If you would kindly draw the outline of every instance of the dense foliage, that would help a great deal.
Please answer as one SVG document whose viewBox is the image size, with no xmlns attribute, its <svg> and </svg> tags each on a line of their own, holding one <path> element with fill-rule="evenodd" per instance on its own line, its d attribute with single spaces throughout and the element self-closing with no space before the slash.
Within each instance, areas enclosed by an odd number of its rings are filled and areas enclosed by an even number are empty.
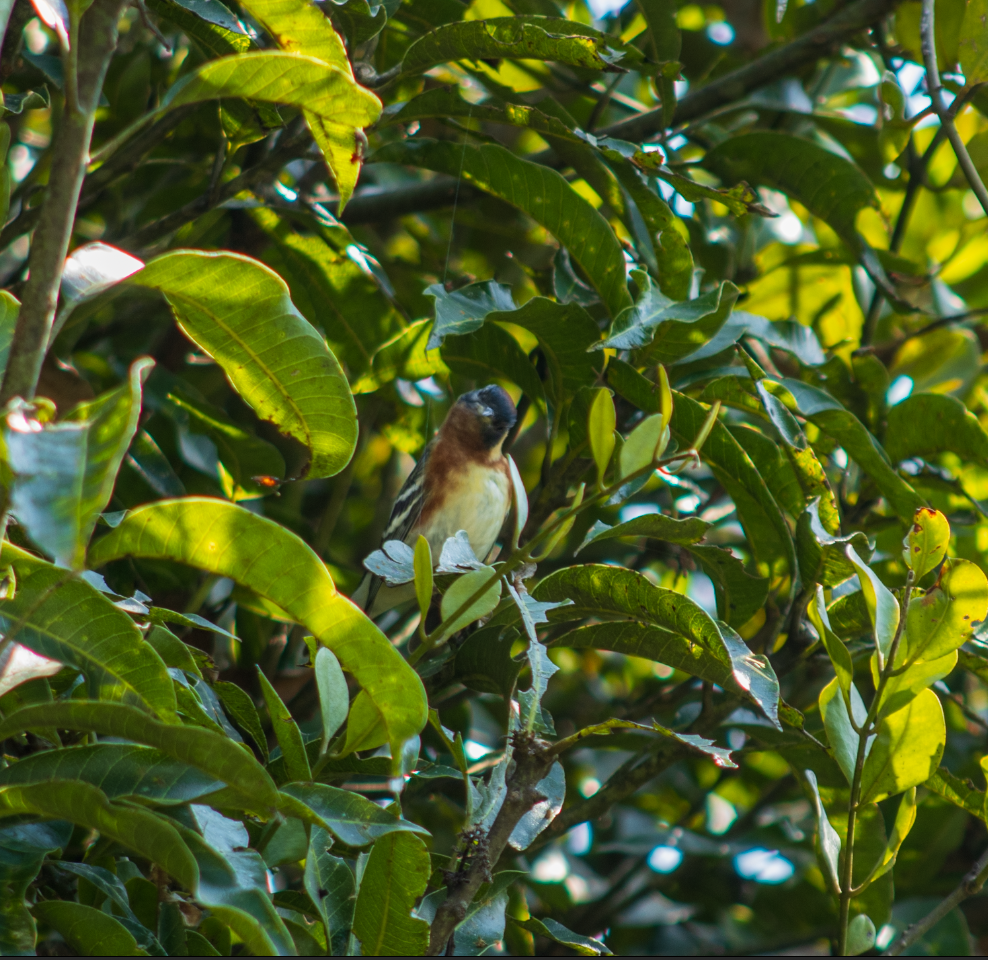
<svg viewBox="0 0 988 960">
<path fill-rule="evenodd" d="M 658 0 L 327 0 L 2 0 L 0 236 L 0 513 L 0 955 L 861 954 L 970 955 L 988 934 L 985 771 L 988 689 L 988 379 L 981 369 L 988 293 L 988 33 L 985 0 L 725 0 L 721 6 Z M 426 541 L 380 544 L 394 495 L 458 394 L 496 381 L 515 398 L 513 506 L 493 555 L 477 558 L 461 536 L 433 556 Z M 393 584 L 414 583 L 415 598 L 372 621 L 350 601 L 366 563 Z"/>
</svg>

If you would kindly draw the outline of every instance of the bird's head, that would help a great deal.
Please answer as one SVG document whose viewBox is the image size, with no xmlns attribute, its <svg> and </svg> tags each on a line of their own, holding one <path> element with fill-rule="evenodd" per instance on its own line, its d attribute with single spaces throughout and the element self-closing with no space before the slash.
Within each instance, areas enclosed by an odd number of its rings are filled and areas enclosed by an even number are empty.
<svg viewBox="0 0 988 960">
<path fill-rule="evenodd" d="M 476 431 L 476 439 L 485 450 L 492 451 L 498 449 L 517 419 L 517 413 L 514 402 L 505 390 L 497 385 L 491 385 L 463 394 L 457 400 L 451 413 L 455 412 L 457 421 L 474 424 Z"/>
</svg>

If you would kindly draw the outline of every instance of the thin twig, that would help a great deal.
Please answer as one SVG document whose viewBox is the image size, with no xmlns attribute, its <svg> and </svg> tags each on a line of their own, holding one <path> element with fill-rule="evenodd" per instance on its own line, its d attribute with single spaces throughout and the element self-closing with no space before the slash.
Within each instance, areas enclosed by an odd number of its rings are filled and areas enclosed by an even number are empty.
<svg viewBox="0 0 988 960">
<path fill-rule="evenodd" d="M 927 85 L 932 104 L 949 139 L 970 187 L 977 197 L 986 214 L 988 214 L 988 193 L 954 124 L 952 115 L 944 103 L 938 69 L 934 35 L 935 23 L 934 0 L 923 0 L 921 27 L 922 50 L 927 77 Z"/>
<path fill-rule="evenodd" d="M 986 850 L 958 886 L 928 914 L 921 920 L 907 927 L 891 946 L 881 956 L 897 956 L 923 936 L 935 925 L 966 899 L 980 892 L 988 876 L 988 850 Z"/>
</svg>

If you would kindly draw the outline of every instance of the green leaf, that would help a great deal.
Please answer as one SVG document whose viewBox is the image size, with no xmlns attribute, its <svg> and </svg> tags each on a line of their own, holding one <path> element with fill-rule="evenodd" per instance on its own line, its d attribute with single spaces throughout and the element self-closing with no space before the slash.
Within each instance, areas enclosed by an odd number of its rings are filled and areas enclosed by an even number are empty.
<svg viewBox="0 0 988 960">
<path fill-rule="evenodd" d="M 806 770 L 805 778 L 812 791 L 817 831 L 815 844 L 816 852 L 828 881 L 831 892 L 839 893 L 839 862 L 841 846 L 841 839 L 829 821 L 823 806 L 815 773 L 811 770 Z"/>
<path fill-rule="evenodd" d="M 334 652 L 342 667 L 353 675 L 381 711 L 391 744 L 399 745 L 418 733 L 427 721 L 427 706 L 421 680 L 376 626 L 347 599 L 338 594 L 325 565 L 305 543 L 285 528 L 233 504 L 206 498 L 187 498 L 176 501 L 162 501 L 130 512 L 123 522 L 90 549 L 89 561 L 94 567 L 126 555 L 174 560 L 229 577 L 281 607 Z"/>
<path fill-rule="evenodd" d="M 703 447 L 702 457 L 736 505 L 738 514 L 756 559 L 767 562 L 776 557 L 784 557 L 793 572 L 796 568 L 794 548 L 786 520 L 756 467 L 725 425 L 717 421 Z M 628 364 L 613 357 L 608 363 L 607 380 L 616 392 L 647 413 L 659 412 L 659 398 L 653 384 Z M 670 424 L 673 436 L 683 449 L 691 444 L 701 428 L 709 412 L 707 408 L 688 397 L 674 391 L 674 409 Z"/>
<path fill-rule="evenodd" d="M 93 696 L 137 704 L 168 720 L 174 718 L 176 707 L 174 689 L 164 664 L 150 645 L 145 644 L 132 619 L 88 583 L 39 559 L 7 542 L 0 552 L 0 566 L 13 568 L 17 585 L 15 596 L 0 600 L 0 630 L 38 654 L 75 667 L 86 673 Z"/>
<path fill-rule="evenodd" d="M 485 566 L 458 577 L 448 588 L 441 601 L 441 614 L 444 622 L 454 615 L 459 608 L 490 579 L 495 572 L 494 568 Z M 494 610 L 500 600 L 502 589 L 501 579 L 497 579 L 482 595 L 446 628 L 444 635 L 449 636 L 455 633 Z"/>
<path fill-rule="evenodd" d="M 914 393 L 888 411 L 884 445 L 890 459 L 896 464 L 916 456 L 930 459 L 942 452 L 949 451 L 968 461 L 988 466 L 988 436 L 975 415 L 953 396 L 929 393 Z"/>
<path fill-rule="evenodd" d="M 139 807 L 111 803 L 102 791 L 92 785 L 77 781 L 49 780 L 39 784 L 11 785 L 0 788 L 0 816 L 27 814 L 49 818 L 65 820 L 99 831 L 102 836 L 112 839 L 156 863 L 187 888 L 194 886 L 197 875 L 195 862 L 173 827 L 164 819 Z"/>
<path fill-rule="evenodd" d="M 251 217 L 263 228 L 273 243 L 258 258 L 279 274 L 289 286 L 292 300 L 309 322 L 324 331 L 331 350 L 344 366 L 352 380 L 369 371 L 375 350 L 403 328 L 404 324 L 398 312 L 368 270 L 368 259 L 344 226 L 322 227 L 319 234 L 299 232 L 287 218 L 280 217 L 268 208 L 259 207 L 249 212 Z"/>
<path fill-rule="evenodd" d="M 669 431 L 660 413 L 644 418 L 624 441 L 619 456 L 619 470 L 622 478 L 643 469 L 664 453 L 669 440 Z"/>
<path fill-rule="evenodd" d="M 363 152 L 359 132 L 376 121 L 382 106 L 374 94 L 356 84 L 349 72 L 309 56 L 271 51 L 245 53 L 208 62 L 179 80 L 166 94 L 161 110 L 207 100 L 234 97 L 268 103 L 278 103 L 300 108 L 339 189 L 341 211 L 350 197 L 359 174 Z"/>
<path fill-rule="evenodd" d="M 177 383 L 166 393 L 161 411 L 191 433 L 208 437 L 216 446 L 218 459 L 233 482 L 232 488 L 224 491 L 233 499 L 239 501 L 266 495 L 271 491 L 254 479 L 260 477 L 284 478 L 285 462 L 277 448 L 236 424 L 219 409 L 191 395 Z M 223 471 L 219 471 L 219 480 L 224 483 Z"/>
<path fill-rule="evenodd" d="M 79 956 L 148 956 L 147 952 L 139 948 L 132 934 L 116 919 L 92 907 L 75 902 L 50 900 L 37 903 L 33 908 L 35 917 L 61 934 L 70 948 L 78 952 Z"/>
<path fill-rule="evenodd" d="M 865 914 L 857 914 L 848 925 L 846 939 L 846 952 L 848 956 L 857 956 L 872 948 L 876 939 L 876 928 L 872 920 Z"/>
<path fill-rule="evenodd" d="M 553 646 L 593 647 L 656 660 L 731 689 L 758 705 L 774 725 L 778 722 L 778 682 L 767 659 L 751 653 L 741 638 L 726 624 L 719 625 L 703 609 L 682 594 L 654 585 L 640 573 L 619 567 L 589 564 L 556 571 L 537 585 L 532 596 L 541 601 L 572 599 L 574 603 L 549 612 L 550 622 L 592 617 L 634 618 L 634 623 L 627 619 L 581 627 L 553 641 Z"/>
<path fill-rule="evenodd" d="M 799 517 L 796 530 L 796 548 L 800 573 L 804 584 L 821 584 L 826 587 L 836 586 L 854 574 L 855 569 L 844 552 L 849 545 L 859 554 L 871 555 L 867 537 L 860 531 L 856 531 L 847 536 L 833 535 L 826 530 L 819 516 L 820 499 L 814 498 Z"/>
<path fill-rule="evenodd" d="M 427 351 L 441 346 L 446 336 L 467 334 L 480 329 L 489 314 L 498 311 L 513 313 L 515 307 L 510 288 L 495 281 L 491 280 L 469 284 L 453 291 L 447 291 L 442 284 L 432 284 L 424 289 L 423 294 L 435 298 L 435 321 L 427 346 Z"/>
<path fill-rule="evenodd" d="M 985 792 L 976 789 L 970 780 L 963 780 L 952 773 L 946 768 L 941 766 L 925 781 L 924 786 L 968 813 L 982 820 L 986 820 L 986 812 L 985 808 L 986 798 Z"/>
<path fill-rule="evenodd" d="M 598 484 L 603 488 L 605 476 L 615 448 L 615 436 L 616 414 L 613 399 L 609 390 L 605 388 L 598 388 L 590 407 L 587 432 L 592 454 L 597 468 Z"/>
<path fill-rule="evenodd" d="M 422 956 L 428 947 L 429 925 L 426 921 L 410 916 L 416 901 L 426 888 L 431 871 L 429 855 L 421 839 L 403 832 L 389 834 L 375 841 L 361 879 L 354 912 L 353 933 L 360 941 L 364 955 L 373 956 L 391 955 Z"/>
<path fill-rule="evenodd" d="M 398 817 L 357 793 L 319 783 L 289 783 L 282 787 L 282 792 L 306 805 L 326 823 L 334 835 L 343 843 L 352 847 L 365 846 L 391 833 L 405 831 L 427 835 L 428 831 L 416 824 Z"/>
<path fill-rule="evenodd" d="M 945 516 L 937 510 L 929 508 L 920 508 L 914 516 L 913 522 L 903 542 L 903 558 L 906 564 L 914 573 L 914 582 L 918 582 L 931 570 L 939 565 L 946 553 L 950 537 L 950 526 Z"/>
<path fill-rule="evenodd" d="M 519 920 L 512 918 L 512 922 L 538 936 L 542 936 L 571 950 L 579 956 L 614 956 L 609 948 L 596 938 L 582 936 L 571 931 L 562 924 L 549 917 L 541 918 L 530 917 L 526 920 Z"/>
<path fill-rule="evenodd" d="M 217 681 L 210 685 L 230 718 L 245 732 L 251 737 L 265 761 L 269 760 L 267 741 L 255 705 L 249 694 L 235 683 L 224 681 Z"/>
<path fill-rule="evenodd" d="M 807 606 L 807 615 L 821 638 L 835 671 L 836 677 L 845 697 L 845 707 L 850 698 L 850 690 L 853 682 L 854 668 L 850 653 L 838 636 L 832 630 L 824 599 L 823 588 L 818 584 L 814 595 Z"/>
<path fill-rule="evenodd" d="M 851 724 L 847 705 L 840 691 L 838 677 L 824 687 L 819 696 L 819 708 L 823 718 L 828 740 L 836 760 L 850 785 L 853 780 L 859 746 L 860 737 Z M 854 720 L 858 727 L 862 728 L 869 712 L 852 682 L 849 686 L 849 698 Z M 874 745 L 873 738 L 866 748 L 866 757 Z"/>
<path fill-rule="evenodd" d="M 203 728 L 160 723 L 132 708 L 117 704 L 80 701 L 65 701 L 56 703 L 25 707 L 7 716 L 0 724 L 0 739 L 21 731 L 46 726 L 93 732 L 98 734 L 122 738 L 151 746 L 222 781 L 261 805 L 273 809 L 277 806 L 277 791 L 268 774 L 246 750 L 227 737 Z"/>
<path fill-rule="evenodd" d="M 937 769 L 945 745 L 946 735 L 942 708 L 936 694 L 926 688 L 905 707 L 880 721 L 876 740 L 866 760 L 862 776 L 862 802 L 875 802 L 926 782 Z"/>
<path fill-rule="evenodd" d="M 324 925 L 327 940 L 332 948 L 328 952 L 335 956 L 345 956 L 353 918 L 356 889 L 354 875 L 343 859 L 330 855 L 328 851 L 333 841 L 332 835 L 317 827 L 313 827 L 311 831 L 304 876 L 305 890 L 317 908 Z"/>
<path fill-rule="evenodd" d="M 278 956 L 295 955 L 293 942 L 267 891 L 267 880 L 264 863 L 258 852 L 247 849 L 249 837 L 242 823 L 224 817 L 204 805 L 191 808 L 199 832 L 179 824 L 175 827 L 194 857 L 199 869 L 199 882 L 190 888 L 197 902 L 208 909 L 211 915 L 230 928 L 256 956 Z"/>
<path fill-rule="evenodd" d="M 712 524 L 695 517 L 676 519 L 660 514 L 649 514 L 612 526 L 598 521 L 589 529 L 583 542 L 576 553 L 593 543 L 606 540 L 623 538 L 644 537 L 679 544 L 693 544 L 701 540 Z"/>
<path fill-rule="evenodd" d="M 71 838 L 72 826 L 70 822 L 57 820 L 39 823 L 19 824 L 0 828 L 0 956 L 31 956 L 36 947 L 35 924 L 25 902 L 25 894 L 37 875 L 47 856 L 67 847 Z"/>
<path fill-rule="evenodd" d="M 925 505 L 917 492 L 893 470 L 887 454 L 859 420 L 830 395 L 800 381 L 787 378 L 781 381 L 781 386 L 789 393 L 798 412 L 811 421 L 841 446 L 875 484 L 901 518 L 911 520 L 916 510 Z"/>
<path fill-rule="evenodd" d="M 316 58 L 352 76 L 345 46 L 326 15 L 318 8 L 302 0 L 245 0 L 242 6 L 261 23 L 282 50 Z"/>
<path fill-rule="evenodd" d="M 905 633 L 896 658 L 896 668 L 922 661 L 933 661 L 953 652 L 971 638 L 973 631 L 972 623 L 984 620 L 988 611 L 988 579 L 978 566 L 968 561 L 954 559 L 946 562 L 937 583 L 922 595 L 913 598 L 907 607 Z"/>
<path fill-rule="evenodd" d="M 242 255 L 224 252 L 174 251 L 157 258 L 126 281 L 127 285 L 157 289 L 167 298 L 184 333 L 222 366 L 232 386 L 263 420 L 271 420 L 278 429 L 306 445 L 311 452 L 310 477 L 330 476 L 342 470 L 353 454 L 357 431 L 355 406 L 342 370 L 322 338 L 293 305 L 285 282 L 262 264 Z"/>
<path fill-rule="evenodd" d="M 145 357 L 132 364 L 127 384 L 95 400 L 76 406 L 64 419 L 38 430 L 22 418 L 8 418 L 4 433 L 10 467 L 14 474 L 10 509 L 31 539 L 60 565 L 78 570 L 83 566 L 86 548 L 99 516 L 110 501 L 118 471 L 136 430 L 141 407 L 141 386 L 154 362 Z"/>
<path fill-rule="evenodd" d="M 461 177 L 464 181 L 523 210 L 564 244 L 600 294 L 610 314 L 616 317 L 630 302 L 625 279 L 624 258 L 619 244 L 607 221 L 590 203 L 577 194 L 560 174 L 549 168 L 518 157 L 498 144 L 473 145 L 417 139 L 390 144 L 374 152 L 373 162 L 405 164 Z"/>
<path fill-rule="evenodd" d="M 988 79 L 988 29 L 985 24 L 988 19 L 988 4 L 983 0 L 968 0 L 961 27 L 958 48 L 959 62 L 967 83 L 974 84 Z"/>
<path fill-rule="evenodd" d="M 301 733 L 295 721 L 263 671 L 258 666 L 257 676 L 275 735 L 285 761 L 285 775 L 291 780 L 309 781 L 312 776 Z"/>
<path fill-rule="evenodd" d="M 244 53 L 253 46 L 251 39 L 241 31 L 231 13 L 228 19 L 221 17 L 211 19 L 200 16 L 174 0 L 147 0 L 148 8 L 156 14 L 167 19 L 181 27 L 188 36 L 202 46 L 205 51 L 217 57 L 238 53 Z"/>
<path fill-rule="evenodd" d="M 644 59 L 639 51 L 586 25 L 573 20 L 540 16 L 515 16 L 473 20 L 443 25 L 415 41 L 407 50 L 402 65 L 402 73 L 420 72 L 439 64 L 459 60 L 514 59 L 548 60 L 588 70 L 613 71 L 618 65 L 642 69 Z"/>
<path fill-rule="evenodd" d="M 535 368 L 518 342 L 507 330 L 495 323 L 486 323 L 479 329 L 468 335 L 447 337 L 441 352 L 443 361 L 454 373 L 478 383 L 487 383 L 496 379 L 507 379 L 518 385 L 531 401 L 544 408 L 546 403 L 542 383 Z"/>
<path fill-rule="evenodd" d="M 0 771 L 0 786 L 37 783 L 52 779 L 81 781 L 101 789 L 108 798 L 133 797 L 161 804 L 179 804 L 191 802 L 223 787 L 222 781 L 159 750 L 141 746 L 112 743 L 100 743 L 91 745 L 52 750 L 30 755 Z"/>
<path fill-rule="evenodd" d="M 641 348 L 638 358 L 639 364 L 672 363 L 692 353 L 720 330 L 730 313 L 740 291 L 727 280 L 716 289 L 693 300 L 678 302 L 672 301 L 657 289 L 644 271 L 636 271 L 633 275 L 642 292 L 637 303 L 618 316 L 606 340 L 601 341 L 599 348 L 630 349 Z"/>
<path fill-rule="evenodd" d="M 714 546 L 696 545 L 687 548 L 713 583 L 716 597 L 718 616 L 735 628 L 740 628 L 752 618 L 765 604 L 768 594 L 769 578 L 752 576 L 744 568 L 744 564 L 727 549 Z"/>
<path fill-rule="evenodd" d="M 758 131 L 728 138 L 705 154 L 701 165 L 731 185 L 741 181 L 778 190 L 802 204 L 809 212 L 823 220 L 857 252 L 861 243 L 855 227 L 856 215 L 865 208 L 881 209 L 874 186 L 854 163 L 811 141 L 790 134 L 772 131 Z"/>
<path fill-rule="evenodd" d="M 349 695 L 346 681 L 338 661 L 328 647 L 320 646 L 314 660 L 315 679 L 319 696 L 323 732 L 322 751 L 324 754 L 330 741 L 345 721 L 349 707 Z"/>
<path fill-rule="evenodd" d="M 899 624 L 900 612 L 898 601 L 869 566 L 863 562 L 856 552 L 853 546 L 849 545 L 845 547 L 846 556 L 858 573 L 864 597 L 872 624 L 877 647 L 882 657 L 887 657 Z"/>
</svg>

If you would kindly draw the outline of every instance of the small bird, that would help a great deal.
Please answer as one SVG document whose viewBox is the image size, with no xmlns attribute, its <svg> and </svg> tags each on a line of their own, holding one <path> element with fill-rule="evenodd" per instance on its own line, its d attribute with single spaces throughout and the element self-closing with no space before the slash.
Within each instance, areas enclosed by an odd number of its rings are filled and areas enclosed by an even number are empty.
<svg viewBox="0 0 988 960">
<path fill-rule="evenodd" d="M 420 534 L 426 537 L 430 545 L 434 564 L 438 564 L 444 542 L 461 530 L 466 531 L 474 553 L 481 561 L 490 553 L 511 505 L 511 482 L 508 458 L 502 451 L 502 443 L 517 420 L 517 411 L 511 398 L 501 386 L 491 385 L 461 395 L 451 408 L 434 438 L 430 441 L 397 495 L 382 541 L 398 540 L 414 547 Z M 413 586 L 385 587 L 381 578 L 368 573 L 351 599 L 373 617 L 414 596 Z"/>
</svg>

